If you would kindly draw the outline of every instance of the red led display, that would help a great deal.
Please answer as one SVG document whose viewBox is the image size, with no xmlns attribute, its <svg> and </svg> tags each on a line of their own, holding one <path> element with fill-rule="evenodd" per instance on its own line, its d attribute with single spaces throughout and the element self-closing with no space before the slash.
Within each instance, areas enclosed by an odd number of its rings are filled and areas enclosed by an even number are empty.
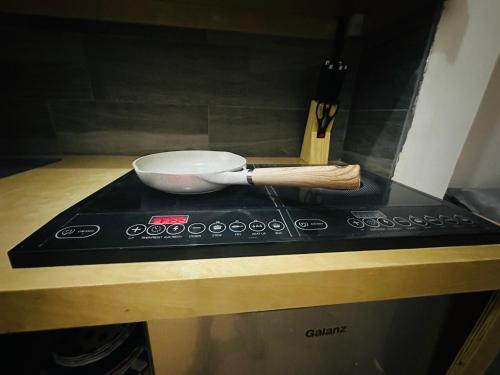
<svg viewBox="0 0 500 375">
<path fill-rule="evenodd" d="M 149 224 L 186 224 L 188 221 L 189 216 L 187 215 L 171 215 L 167 216 L 154 216 L 150 218 Z"/>
</svg>

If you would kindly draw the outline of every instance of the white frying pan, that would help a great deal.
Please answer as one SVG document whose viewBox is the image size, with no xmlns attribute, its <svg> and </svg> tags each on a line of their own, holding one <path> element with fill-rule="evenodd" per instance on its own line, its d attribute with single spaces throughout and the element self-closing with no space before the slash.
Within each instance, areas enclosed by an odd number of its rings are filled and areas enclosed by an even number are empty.
<svg viewBox="0 0 500 375">
<path fill-rule="evenodd" d="M 154 154 L 142 157 L 133 162 L 133 166 L 138 176 L 142 182 L 151 187 L 168 193 L 185 194 L 207 193 L 222 189 L 228 185 L 280 185 L 302 187 L 314 187 L 340 189 L 358 189 L 360 185 L 360 165 L 335 166 L 284 167 L 278 168 L 257 168 L 252 170 L 246 169 L 246 159 L 238 155 L 227 152 L 211 151 L 174 151 Z"/>
</svg>

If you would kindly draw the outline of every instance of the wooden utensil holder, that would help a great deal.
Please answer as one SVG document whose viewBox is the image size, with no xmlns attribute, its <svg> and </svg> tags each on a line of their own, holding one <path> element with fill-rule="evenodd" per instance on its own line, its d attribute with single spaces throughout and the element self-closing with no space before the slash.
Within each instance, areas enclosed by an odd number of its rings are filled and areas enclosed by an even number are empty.
<svg viewBox="0 0 500 375">
<path fill-rule="evenodd" d="M 309 112 L 300 155 L 301 159 L 308 164 L 323 165 L 327 165 L 328 163 L 329 152 L 331 132 L 335 118 L 329 123 L 326 129 L 324 138 L 317 138 L 318 126 L 318 122 L 316 116 L 316 109 L 318 102 L 313 99 L 310 104 Z M 336 110 L 336 106 L 335 108 L 332 110 Z"/>
</svg>

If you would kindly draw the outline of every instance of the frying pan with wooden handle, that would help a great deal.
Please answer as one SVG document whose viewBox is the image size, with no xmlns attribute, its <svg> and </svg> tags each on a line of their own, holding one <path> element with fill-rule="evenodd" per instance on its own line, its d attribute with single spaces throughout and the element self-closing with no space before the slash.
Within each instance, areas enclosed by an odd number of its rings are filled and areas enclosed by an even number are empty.
<svg viewBox="0 0 500 375">
<path fill-rule="evenodd" d="M 359 189 L 360 183 L 360 165 L 332 166 L 279 167 L 246 169 L 246 159 L 233 153 L 217 151 L 172 151 L 144 156 L 134 161 L 133 166 L 138 176 L 142 182 L 151 187 L 168 193 L 183 194 L 193 194 L 213 192 L 224 188 L 229 185 L 269 185 L 320 188 L 339 189 Z"/>
</svg>

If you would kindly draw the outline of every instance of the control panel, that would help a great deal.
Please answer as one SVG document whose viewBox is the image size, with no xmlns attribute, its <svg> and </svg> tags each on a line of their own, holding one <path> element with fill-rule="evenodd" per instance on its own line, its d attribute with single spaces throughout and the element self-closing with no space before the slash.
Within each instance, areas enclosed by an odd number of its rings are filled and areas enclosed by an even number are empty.
<svg viewBox="0 0 500 375">
<path fill-rule="evenodd" d="M 386 207 L 370 210 L 316 210 L 313 216 L 311 210 L 292 209 L 288 210 L 291 216 L 295 218 L 294 225 L 300 236 L 321 237 L 381 237 L 394 235 L 437 234 L 457 233 L 476 228 L 479 224 L 472 215 L 458 214 L 444 206 L 431 206 L 427 207 Z"/>
<path fill-rule="evenodd" d="M 157 212 L 78 213 L 59 227 L 54 226 L 53 232 L 37 239 L 37 245 L 27 247 L 26 254 L 30 253 L 30 262 L 26 263 L 24 259 L 16 260 L 15 266 L 80 264 L 137 261 L 194 259 L 199 258 L 301 253 L 355 249 L 402 248 L 415 245 L 424 246 L 436 246 L 447 245 L 452 242 L 463 243 L 464 234 L 476 242 L 487 243 L 489 234 L 498 235 L 498 228 L 467 212 L 442 205 L 438 206 L 396 207 L 384 207 L 362 210 L 337 209 L 326 207 L 305 208 L 297 207 L 282 207 L 259 209 L 215 210 L 161 213 Z"/>
<path fill-rule="evenodd" d="M 398 216 L 390 218 L 385 216 L 381 217 L 365 218 L 352 217 L 347 219 L 347 223 L 354 228 L 359 229 L 368 228 L 408 228 L 413 226 L 418 227 L 440 227 L 444 226 L 448 227 L 453 226 L 453 227 L 463 225 L 467 226 L 474 224 L 474 220 L 469 217 L 456 214 L 452 216 L 443 215 L 435 216 L 425 215 L 421 217 L 411 215 L 407 217 Z"/>
<path fill-rule="evenodd" d="M 265 236 L 270 234 L 279 235 L 291 235 L 283 219 L 279 216 L 278 218 L 267 219 L 256 220 L 258 219 L 249 220 L 248 218 L 234 219 L 229 219 L 233 221 L 225 221 L 222 218 L 209 223 L 202 220 L 184 224 L 159 224 L 147 225 L 140 223 L 129 226 L 125 231 L 125 235 L 131 239 L 132 237 L 141 236 L 141 238 L 146 239 L 161 235 L 165 238 L 176 238 L 179 236 L 185 236 L 193 238 L 198 238 L 203 235 L 211 237 L 217 237 L 221 235 L 228 236 Z"/>
<path fill-rule="evenodd" d="M 246 243 L 288 241 L 296 235 L 296 230 L 292 228 L 293 224 L 286 216 L 286 210 L 274 209 L 258 209 L 260 210 L 200 211 L 163 215 L 142 213 L 116 214 L 78 214 L 68 223 L 57 231 L 43 246 L 54 248 L 82 248 L 98 246 L 106 247 L 167 246 L 176 246 L 229 243 Z M 307 220 L 298 224 L 312 228 L 316 228 L 317 224 L 314 220 Z"/>
<path fill-rule="evenodd" d="M 417 235 L 421 233 L 444 233 L 462 232 L 477 225 L 476 219 L 470 215 L 458 214 L 443 206 L 431 207 L 387 207 L 369 210 L 352 210 L 285 208 L 268 209 L 177 212 L 166 214 L 149 213 L 109 214 L 78 214 L 68 223 L 57 231 L 43 246 L 55 248 L 118 247 L 177 246 L 246 243 L 305 241 L 318 238 L 379 237 L 398 235 Z"/>
</svg>

